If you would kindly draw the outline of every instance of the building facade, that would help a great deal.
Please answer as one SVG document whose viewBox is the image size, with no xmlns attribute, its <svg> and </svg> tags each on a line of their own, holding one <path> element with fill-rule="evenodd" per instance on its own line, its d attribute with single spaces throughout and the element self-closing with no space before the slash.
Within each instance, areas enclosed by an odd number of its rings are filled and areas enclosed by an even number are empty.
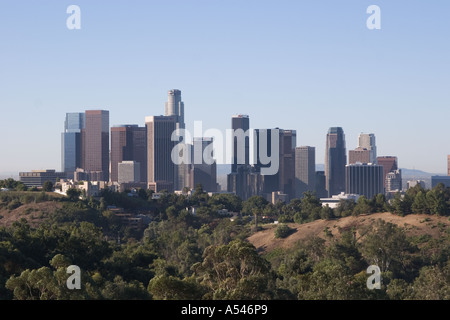
<svg viewBox="0 0 450 320">
<path fill-rule="evenodd" d="M 45 182 L 48 181 L 52 182 L 54 184 L 61 179 L 67 179 L 66 172 L 56 172 L 56 170 L 33 170 L 30 172 L 19 172 L 19 179 L 25 186 L 30 187 L 42 187 Z"/>
<path fill-rule="evenodd" d="M 344 192 L 346 188 L 345 179 L 345 168 L 347 160 L 346 155 L 345 137 L 343 129 L 340 127 L 331 127 L 327 134 L 325 156 L 325 166 L 326 188 L 329 197 Z"/>
<path fill-rule="evenodd" d="M 176 142 L 171 139 L 172 134 L 176 127 L 176 117 L 170 116 L 152 116 L 146 117 L 147 139 L 147 180 L 148 184 L 154 191 L 159 190 L 163 190 L 157 184 L 163 185 L 166 190 L 173 192 L 175 187 L 175 164 L 172 160 L 171 155 Z"/>
<path fill-rule="evenodd" d="M 393 172 L 397 170 L 398 170 L 398 161 L 396 156 L 380 156 L 378 157 L 377 158 L 377 164 L 383 166 L 383 181 L 386 181 L 386 177 L 389 172 Z"/>
<path fill-rule="evenodd" d="M 66 116 L 64 124 L 64 130 L 61 136 L 61 171 L 66 172 L 69 177 L 73 177 L 73 173 L 76 169 L 81 167 L 82 161 L 81 131 L 85 126 L 85 117 L 84 113 L 66 113 Z"/>
<path fill-rule="evenodd" d="M 213 138 L 207 137 L 195 137 L 193 140 L 193 156 L 195 161 L 192 162 L 190 178 L 191 180 L 191 189 L 195 189 L 197 185 L 201 184 L 204 191 L 209 192 L 217 192 L 217 170 L 216 161 L 211 157 L 205 160 L 205 149 L 207 154 L 212 155 L 208 150 L 212 150 L 213 142 L 214 144 Z"/>
<path fill-rule="evenodd" d="M 303 193 L 309 191 L 314 193 L 316 181 L 315 180 L 316 176 L 315 167 L 315 147 L 307 146 L 295 147 L 295 194 L 297 198 L 303 198 Z"/>
<path fill-rule="evenodd" d="M 82 131 L 82 163 L 81 168 L 88 173 L 96 173 L 91 175 L 91 177 L 97 177 L 99 181 L 109 181 L 109 111 L 105 110 L 87 110 L 85 113 L 85 127 Z"/>
<path fill-rule="evenodd" d="M 147 157 L 146 128 L 135 125 L 121 125 L 119 126 L 115 126 L 111 128 L 111 151 L 110 182 L 118 182 L 118 166 L 121 161 L 134 161 L 140 164 L 140 176 L 137 182 L 147 182 Z"/>
<path fill-rule="evenodd" d="M 133 161 L 123 161 L 119 163 L 118 164 L 118 179 L 117 181 L 119 184 L 124 183 L 136 183 L 141 182 L 141 166 L 139 162 Z"/>
<path fill-rule="evenodd" d="M 353 150 L 349 150 L 349 159 L 348 164 L 365 163 L 372 163 L 371 160 L 371 151 L 365 148 L 359 147 L 357 147 L 357 148 Z"/>
<path fill-rule="evenodd" d="M 345 192 L 348 194 L 353 194 L 364 195 L 368 199 L 372 199 L 375 195 L 380 194 L 384 194 L 383 171 L 383 167 L 379 165 L 371 164 L 350 164 L 345 167 L 346 175 L 346 188 Z"/>
<path fill-rule="evenodd" d="M 377 161 L 377 152 L 375 135 L 372 133 L 366 134 L 368 133 L 360 133 L 358 137 L 358 147 L 369 151 L 369 161 L 368 161 L 364 163 L 376 163 Z"/>
</svg>

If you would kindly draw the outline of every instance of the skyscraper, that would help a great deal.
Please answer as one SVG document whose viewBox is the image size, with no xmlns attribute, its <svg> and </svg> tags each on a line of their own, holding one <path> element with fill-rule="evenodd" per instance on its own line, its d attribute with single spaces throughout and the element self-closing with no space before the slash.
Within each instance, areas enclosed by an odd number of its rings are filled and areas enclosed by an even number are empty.
<svg viewBox="0 0 450 320">
<path fill-rule="evenodd" d="M 175 163 L 172 161 L 171 154 L 176 142 L 171 140 L 171 136 L 176 127 L 176 117 L 172 116 L 150 116 L 145 119 L 147 131 L 147 182 L 150 189 L 156 190 L 160 189 L 158 185 L 164 185 L 169 192 L 174 191 L 175 179 Z"/>
<path fill-rule="evenodd" d="M 295 159 L 296 137 L 296 130 L 286 130 L 280 129 L 280 149 L 279 184 L 280 188 L 279 190 L 288 195 L 289 199 L 295 198 Z"/>
<path fill-rule="evenodd" d="M 233 143 L 233 153 L 232 166 L 231 173 L 237 173 L 239 167 L 244 167 L 249 165 L 249 115 L 236 115 L 232 117 Z"/>
<path fill-rule="evenodd" d="M 360 133 L 358 139 L 358 147 L 364 149 L 369 150 L 369 161 L 366 163 L 376 163 L 377 159 L 377 152 L 375 135 L 372 133 L 368 134 L 364 133 Z"/>
<path fill-rule="evenodd" d="M 397 170 L 398 166 L 397 157 L 393 156 L 381 156 L 377 157 L 377 164 L 383 166 L 383 176 L 384 186 L 386 189 L 386 177 L 389 172 L 393 172 Z"/>
<path fill-rule="evenodd" d="M 202 185 L 204 191 L 209 192 L 217 192 L 217 172 L 216 163 L 215 159 L 210 158 L 205 160 L 204 154 L 206 149 L 214 143 L 213 138 L 205 137 L 194 137 L 193 144 L 193 157 L 198 160 L 193 162 L 190 178 L 191 180 L 191 186 L 193 189 L 197 187 L 198 183 Z M 201 164 L 200 162 L 199 159 L 201 159 Z"/>
<path fill-rule="evenodd" d="M 371 151 L 361 147 L 357 147 L 357 148 L 353 150 L 349 150 L 349 159 L 348 164 L 363 163 L 372 163 L 371 158 Z"/>
<path fill-rule="evenodd" d="M 165 116 L 170 116 L 175 118 L 176 125 L 175 129 L 185 129 L 184 114 L 184 103 L 181 98 L 181 91 L 177 89 L 172 89 L 168 91 L 168 100 L 165 104 Z M 189 186 L 189 165 L 184 163 L 176 164 L 174 167 L 175 172 L 174 173 L 175 178 L 174 183 L 174 189 L 181 190 L 185 187 Z M 184 151 L 179 151 L 182 153 Z M 182 142 L 185 143 L 185 141 Z"/>
<path fill-rule="evenodd" d="M 448 176 L 450 176 L 450 155 L 448 155 L 447 158 L 447 162 Z"/>
<path fill-rule="evenodd" d="M 342 127 L 332 127 L 328 130 L 326 141 L 325 164 L 326 188 L 328 193 L 328 197 L 338 194 L 345 191 L 345 177 L 346 155 L 345 136 Z"/>
<path fill-rule="evenodd" d="M 147 172 L 146 131 L 146 127 L 138 127 L 138 125 L 119 125 L 111 128 L 111 174 L 110 179 L 113 183 L 118 181 L 118 166 L 121 161 L 134 161 L 140 164 L 140 175 L 138 179 L 139 182 L 147 182 Z"/>
<path fill-rule="evenodd" d="M 85 113 L 85 127 L 82 131 L 82 169 L 92 177 L 91 180 L 109 181 L 109 111 L 103 110 L 87 110 Z"/>
<path fill-rule="evenodd" d="M 295 147 L 295 196 L 299 198 L 303 197 L 303 193 L 309 191 L 313 192 L 316 184 L 315 179 L 316 175 L 315 168 L 315 147 L 307 146 Z"/>
<path fill-rule="evenodd" d="M 64 131 L 61 136 L 61 145 L 62 149 L 61 155 L 62 171 L 67 173 L 68 177 L 73 178 L 73 173 L 76 169 L 81 167 L 82 162 L 81 131 L 85 126 L 85 118 L 84 113 L 67 113 L 64 124 Z"/>
<path fill-rule="evenodd" d="M 383 168 L 381 165 L 371 164 L 351 164 L 346 166 L 345 170 L 346 172 L 346 187 L 345 192 L 348 194 L 356 194 L 365 196 L 368 199 L 372 199 L 375 195 L 380 194 L 384 194 L 383 172 Z"/>
<path fill-rule="evenodd" d="M 181 91 L 177 89 L 173 89 L 168 91 L 168 100 L 165 104 L 165 116 L 175 116 L 176 128 L 185 128 L 184 115 L 184 103 L 181 99 Z"/>
</svg>

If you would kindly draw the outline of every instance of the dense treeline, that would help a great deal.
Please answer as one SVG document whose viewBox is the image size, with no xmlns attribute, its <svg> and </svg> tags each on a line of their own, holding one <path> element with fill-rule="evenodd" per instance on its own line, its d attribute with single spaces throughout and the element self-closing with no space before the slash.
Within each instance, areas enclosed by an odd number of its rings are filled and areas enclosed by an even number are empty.
<svg viewBox="0 0 450 320">
<path fill-rule="evenodd" d="M 304 223 L 318 219 L 335 219 L 346 216 L 388 211 L 401 215 L 416 213 L 449 215 L 450 193 L 441 184 L 429 191 L 416 187 L 388 201 L 381 194 L 369 200 L 361 196 L 357 202 L 342 201 L 336 210 L 323 206 L 313 194 L 307 193 L 303 199 L 295 199 L 288 203 L 271 204 L 261 197 L 253 197 L 245 202 L 231 194 L 208 195 L 199 187 L 189 196 L 165 193 L 161 198 L 154 200 L 150 191 L 141 190 L 133 197 L 104 190 L 101 198 L 56 197 L 44 192 L 23 192 L 10 185 L 15 191 L 0 192 L 0 212 L 11 212 L 26 204 L 53 201 L 59 205 L 53 214 L 44 217 L 37 227 L 32 227 L 24 218 L 0 229 L 0 298 L 5 299 L 450 299 L 450 264 L 449 260 L 450 228 L 446 225 L 439 225 L 443 236 L 438 239 L 425 236 L 408 238 L 404 229 L 380 220 L 369 227 L 356 230 L 342 230 L 339 238 L 325 231 L 325 237 L 314 236 L 288 249 L 276 249 L 262 256 L 246 239 L 266 222 L 280 221 L 278 237 L 287 237 L 293 231 L 282 222 Z M 112 211 L 110 206 L 124 207 L 128 212 L 145 213 L 151 220 L 142 231 L 124 226 Z M 82 285 L 80 290 L 66 289 L 66 267 L 77 264 L 82 270 Z M 367 266 L 376 264 L 380 267 L 382 274 L 382 290 L 370 290 L 366 288 Z M 218 214 L 223 209 L 240 214 L 234 215 Z"/>
</svg>

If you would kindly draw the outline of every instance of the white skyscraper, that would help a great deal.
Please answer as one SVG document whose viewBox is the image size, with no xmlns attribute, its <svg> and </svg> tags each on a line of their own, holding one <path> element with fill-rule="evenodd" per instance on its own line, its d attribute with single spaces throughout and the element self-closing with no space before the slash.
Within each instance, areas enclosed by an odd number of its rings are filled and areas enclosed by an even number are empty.
<svg viewBox="0 0 450 320">
<path fill-rule="evenodd" d="M 375 135 L 372 133 L 368 134 L 362 133 L 360 133 L 358 139 L 358 147 L 366 149 L 370 151 L 370 163 L 377 163 L 377 155 L 376 146 Z"/>
<path fill-rule="evenodd" d="M 184 103 L 181 99 L 181 91 L 177 89 L 173 89 L 168 91 L 168 100 L 165 104 L 165 116 L 171 116 L 175 117 L 176 129 L 185 129 L 184 116 Z M 174 173 L 175 177 L 175 181 L 174 190 L 181 190 L 185 187 L 189 186 L 189 164 L 180 164 L 175 166 L 175 171 Z"/>
</svg>

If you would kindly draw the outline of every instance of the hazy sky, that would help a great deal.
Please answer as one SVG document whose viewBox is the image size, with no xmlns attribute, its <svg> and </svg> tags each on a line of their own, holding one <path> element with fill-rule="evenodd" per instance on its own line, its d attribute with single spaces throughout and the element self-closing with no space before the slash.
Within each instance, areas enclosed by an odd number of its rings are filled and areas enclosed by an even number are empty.
<svg viewBox="0 0 450 320">
<path fill-rule="evenodd" d="M 359 132 L 375 133 L 379 155 L 397 155 L 400 167 L 446 173 L 446 155 L 450 153 L 450 136 L 448 132 L 450 117 L 450 1 L 376 0 L 321 1 L 251 0 L 204 0 L 150 1 L 126 0 L 102 1 L 98 0 L 44 1 L 0 0 L 0 172 L 12 172 L 61 167 L 61 133 L 66 112 L 82 112 L 88 109 L 105 109 L 110 111 L 110 124 L 144 124 L 146 116 L 163 114 L 168 90 L 174 88 L 182 90 L 187 128 L 196 120 L 202 120 L 204 128 L 229 129 L 232 114 L 249 114 L 251 128 L 280 128 L 297 130 L 297 145 L 316 146 L 316 163 L 323 163 L 327 130 L 331 126 L 343 126 L 348 150 L 355 149 Z M 381 30 L 370 30 L 366 27 L 367 7 L 374 4 L 381 8 Z M 73 3 L 81 8 L 81 30 L 68 30 L 66 8 Z"/>
</svg>

